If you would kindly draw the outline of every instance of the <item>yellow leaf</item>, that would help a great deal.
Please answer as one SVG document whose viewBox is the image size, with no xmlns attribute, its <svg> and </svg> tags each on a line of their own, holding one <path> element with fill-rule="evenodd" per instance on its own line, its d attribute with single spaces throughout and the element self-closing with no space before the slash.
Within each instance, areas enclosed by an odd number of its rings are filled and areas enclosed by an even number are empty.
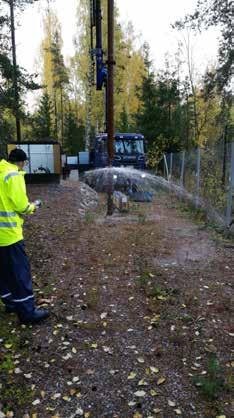
<svg viewBox="0 0 234 418">
<path fill-rule="evenodd" d="M 50 397 L 52 398 L 50 399 L 55 400 L 61 397 L 61 394 L 60 393 L 56 393 Z"/>
<path fill-rule="evenodd" d="M 46 393 L 44 392 L 46 391 L 41 391 L 40 393 L 43 400 L 44 398 Z"/>
<path fill-rule="evenodd" d="M 164 301 L 167 300 L 167 297 L 160 295 L 156 297 L 158 298 L 156 299 Z"/>
<path fill-rule="evenodd" d="M 134 379 L 136 377 L 137 373 L 133 372 L 131 372 L 128 376 L 128 380 Z"/>
<path fill-rule="evenodd" d="M 151 397 L 152 395 L 153 397 L 158 395 L 158 393 L 154 390 L 152 390 L 154 389 L 150 390 Z"/>
<path fill-rule="evenodd" d="M 138 382 L 138 386 L 146 386 L 149 384 L 143 379 L 142 379 Z"/>
<path fill-rule="evenodd" d="M 141 357 L 136 360 L 140 363 L 144 363 L 144 359 Z"/>
<path fill-rule="evenodd" d="M 157 373 L 159 372 L 159 369 L 155 367 L 151 366 L 150 367 L 151 372 L 156 374 Z"/>
<path fill-rule="evenodd" d="M 182 413 L 183 412 L 179 409 L 174 409 L 174 410 L 177 415 L 181 415 Z"/>
<path fill-rule="evenodd" d="M 93 343 L 92 345 L 91 343 L 91 348 L 92 348 L 96 349 L 97 347 L 97 343 Z"/>
<path fill-rule="evenodd" d="M 8 343 L 4 344 L 4 346 L 6 349 L 10 349 L 12 346 L 12 344 L 11 343 Z"/>
<path fill-rule="evenodd" d="M 162 384 L 167 380 L 163 377 L 162 377 L 157 380 L 157 384 L 160 385 Z"/>
<path fill-rule="evenodd" d="M 65 395 L 65 397 L 64 395 L 62 399 L 65 401 L 69 401 L 68 402 L 72 399 L 71 398 Z"/>
</svg>

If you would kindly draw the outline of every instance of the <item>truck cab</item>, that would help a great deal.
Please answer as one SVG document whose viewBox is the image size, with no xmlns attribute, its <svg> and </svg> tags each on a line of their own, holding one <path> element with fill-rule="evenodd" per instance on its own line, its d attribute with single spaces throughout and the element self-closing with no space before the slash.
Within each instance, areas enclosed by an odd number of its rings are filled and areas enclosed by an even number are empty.
<svg viewBox="0 0 234 418">
<path fill-rule="evenodd" d="M 145 151 L 145 142 L 143 134 L 121 133 L 116 133 L 114 140 L 114 153 L 113 166 L 121 167 L 122 166 L 130 166 L 134 168 L 140 169 L 144 169 L 146 164 Z M 92 164 L 94 168 L 102 168 L 108 166 L 107 134 L 103 133 L 96 136 L 95 141 L 94 148 L 92 152 Z"/>
</svg>

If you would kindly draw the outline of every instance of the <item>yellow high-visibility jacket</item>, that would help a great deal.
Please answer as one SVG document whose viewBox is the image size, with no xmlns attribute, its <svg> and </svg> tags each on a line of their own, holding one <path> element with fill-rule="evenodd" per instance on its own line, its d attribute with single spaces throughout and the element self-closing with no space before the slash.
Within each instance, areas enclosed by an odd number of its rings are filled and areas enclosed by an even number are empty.
<svg viewBox="0 0 234 418">
<path fill-rule="evenodd" d="M 10 163 L 5 160 L 1 160 L 0 163 L 0 246 L 6 246 L 11 245 L 23 239 L 23 229 L 22 231 L 23 220 L 22 215 L 34 213 L 35 205 L 30 203 L 27 196 L 24 175 L 27 174 L 23 171 L 19 171 L 18 167 L 14 164 Z"/>
</svg>

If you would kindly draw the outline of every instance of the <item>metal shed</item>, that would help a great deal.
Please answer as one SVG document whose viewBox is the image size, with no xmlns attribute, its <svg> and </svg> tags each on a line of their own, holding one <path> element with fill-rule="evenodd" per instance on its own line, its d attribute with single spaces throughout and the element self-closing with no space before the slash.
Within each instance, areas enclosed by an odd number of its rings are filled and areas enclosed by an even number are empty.
<svg viewBox="0 0 234 418">
<path fill-rule="evenodd" d="M 15 142 L 11 142 L 7 144 L 7 152 L 8 156 L 12 149 L 18 148 L 22 149 L 28 155 L 29 161 L 28 165 L 25 167 L 26 175 L 26 183 L 43 183 L 54 182 L 58 183 L 60 181 L 61 169 L 61 146 L 57 141 L 49 139 L 51 140 L 45 140 L 34 142 L 29 141 L 20 143 Z"/>
</svg>

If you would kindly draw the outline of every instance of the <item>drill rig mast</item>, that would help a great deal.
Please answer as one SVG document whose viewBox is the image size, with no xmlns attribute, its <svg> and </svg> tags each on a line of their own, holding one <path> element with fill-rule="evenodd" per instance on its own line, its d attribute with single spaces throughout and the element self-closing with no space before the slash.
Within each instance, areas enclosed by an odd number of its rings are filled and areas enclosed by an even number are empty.
<svg viewBox="0 0 234 418">
<path fill-rule="evenodd" d="M 108 14 L 107 18 L 108 22 L 108 56 L 107 65 L 103 61 L 103 56 L 104 54 L 102 46 L 102 23 L 101 0 L 91 0 L 90 15 L 91 13 L 91 49 L 93 44 L 93 29 L 96 28 L 96 48 L 91 50 L 91 56 L 96 58 L 96 89 L 101 91 L 103 87 L 105 87 L 106 93 L 105 108 L 106 106 L 106 125 L 108 136 L 108 144 L 107 142 L 109 166 L 112 166 L 114 155 L 114 64 L 115 66 L 114 57 L 114 0 L 107 0 L 108 10 Z M 110 175 L 110 185 L 108 195 L 108 205 L 107 214 L 113 214 L 113 181 Z"/>
</svg>

